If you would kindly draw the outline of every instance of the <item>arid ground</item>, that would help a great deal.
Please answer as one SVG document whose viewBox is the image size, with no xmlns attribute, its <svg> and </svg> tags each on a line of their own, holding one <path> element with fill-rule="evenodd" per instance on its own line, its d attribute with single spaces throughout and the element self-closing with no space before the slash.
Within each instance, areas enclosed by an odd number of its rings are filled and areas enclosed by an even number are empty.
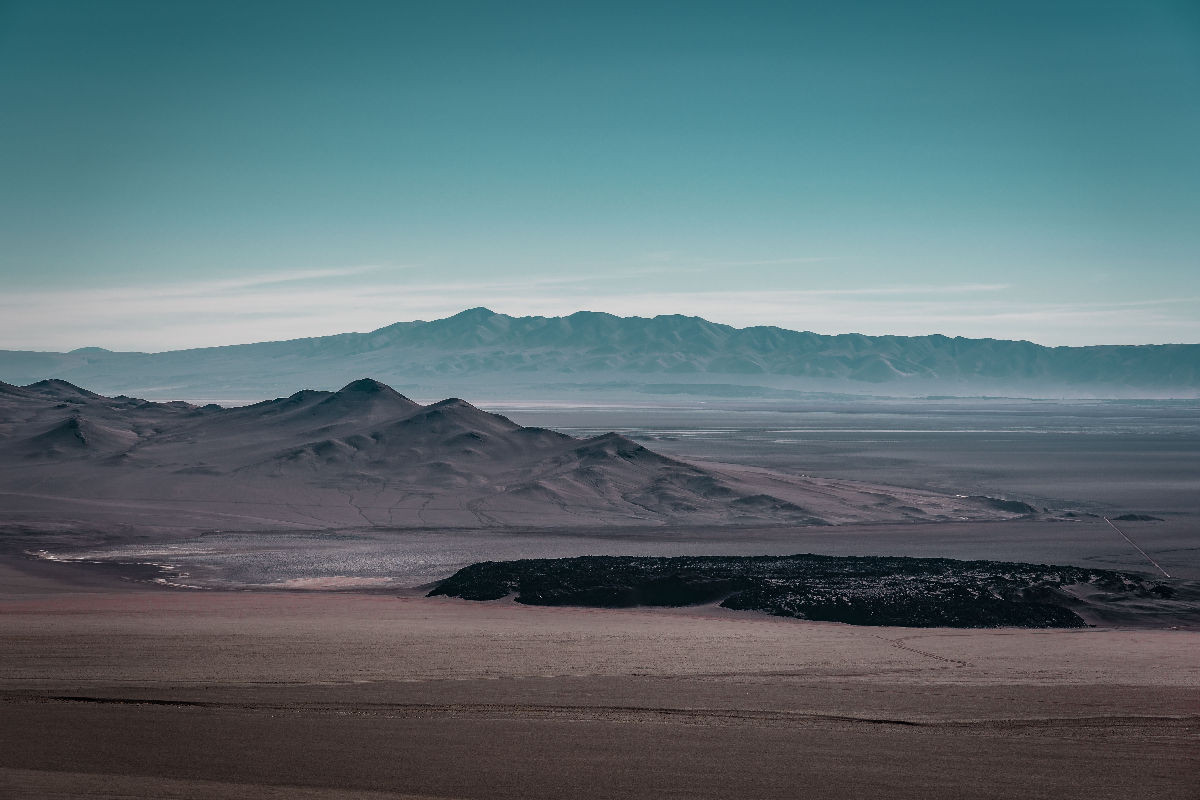
<svg viewBox="0 0 1200 800">
<path fill-rule="evenodd" d="M 709 608 L 672 611 L 555 609 L 387 594 L 181 591 L 120 582 L 82 566 L 6 559 L 1 567 L 0 634 L 6 646 L 0 665 L 0 788 L 5 797 L 512 797 L 1067 797 L 1188 796 L 1195 788 L 1200 727 L 1200 633 L 1180 630 L 1098 629 L 1044 631 L 869 628 L 789 620 Z"/>
<path fill-rule="evenodd" d="M 587 528 L 557 529 L 306 528 L 221 530 L 171 520 L 170 503 L 123 522 L 120 507 L 68 502 L 77 487 L 57 487 L 57 500 L 8 496 L 0 564 L 0 797 L 183 798 L 459 797 L 463 798 L 758 797 L 1066 798 L 1191 797 L 1200 778 L 1200 635 L 1194 620 L 1132 613 L 1077 630 L 875 628 L 787 619 L 704 606 L 676 609 L 577 609 L 425 597 L 426 584 L 478 559 L 605 554 L 887 554 L 1065 563 L 1154 574 L 1148 562 L 1101 519 L 1134 512 L 1163 519 L 1121 524 L 1148 551 L 1185 582 L 1198 579 L 1196 413 L 1167 406 L 1127 421 L 1128 410 L 1067 409 L 1055 424 L 1020 430 L 993 408 L 994 432 L 882 433 L 887 419 L 800 432 L 795 420 L 712 433 L 711 419 L 676 419 L 643 431 L 601 420 L 679 458 L 910 487 L 915 492 L 1004 496 L 1052 509 L 1032 518 L 930 523 Z M 187 590 L 151 582 L 166 576 L 201 587 Z M 550 417 L 550 424 L 583 435 L 592 431 Z M 979 431 L 974 418 L 953 425 Z"/>
</svg>

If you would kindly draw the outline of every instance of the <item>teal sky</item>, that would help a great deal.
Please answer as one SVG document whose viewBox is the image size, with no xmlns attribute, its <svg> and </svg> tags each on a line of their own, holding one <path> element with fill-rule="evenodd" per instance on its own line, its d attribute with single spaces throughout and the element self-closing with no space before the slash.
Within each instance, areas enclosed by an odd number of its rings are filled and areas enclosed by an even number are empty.
<svg viewBox="0 0 1200 800">
<path fill-rule="evenodd" d="M 1068 344 L 1200 341 L 1200 5 L 1193 1 L 773 3 L 169 2 L 0 2 L 0 348 L 65 349 L 88 345 L 151 350 L 372 329 L 398 320 L 441 317 L 478 304 L 511 314 L 561 314 L 584 309 L 643 315 L 683 312 L 737 325 L 770 324 L 815 331 L 986 336 Z"/>
</svg>

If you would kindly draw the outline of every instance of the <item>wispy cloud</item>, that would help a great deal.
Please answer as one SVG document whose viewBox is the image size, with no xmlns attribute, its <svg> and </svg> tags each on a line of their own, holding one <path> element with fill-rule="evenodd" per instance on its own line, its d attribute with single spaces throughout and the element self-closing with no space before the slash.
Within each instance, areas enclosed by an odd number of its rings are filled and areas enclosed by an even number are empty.
<svg viewBox="0 0 1200 800">
<path fill-rule="evenodd" d="M 660 269 L 682 272 L 713 270 L 732 268 L 757 267 L 771 267 L 808 264 L 816 264 L 841 261 L 846 260 L 838 256 L 816 255 L 782 257 L 762 259 L 748 259 L 716 260 L 708 258 L 699 258 L 673 251 L 658 251 L 644 254 L 634 260 L 656 265 Z"/>
<path fill-rule="evenodd" d="M 202 293 L 218 290 L 232 290 L 263 286 L 315 281 L 353 276 L 382 270 L 381 265 L 359 265 L 355 266 L 269 272 L 239 278 L 203 283 L 183 284 L 177 287 L 169 287 L 181 291 Z M 397 267 L 393 266 L 389 269 L 405 269 L 408 267 Z"/>
<path fill-rule="evenodd" d="M 728 267 L 773 266 L 791 265 L 813 263 L 825 263 L 843 260 L 839 257 L 827 256 L 809 256 L 805 257 L 798 257 L 752 260 L 733 260 L 727 261 L 697 262 L 701 265 L 715 268 Z"/>
<path fill-rule="evenodd" d="M 141 297 L 165 298 L 194 296 L 205 297 L 288 284 L 311 283 L 366 274 L 383 269 L 378 265 L 359 265 L 355 266 L 266 272 L 231 278 L 221 278 L 204 281 L 193 281 L 147 285 L 131 285 L 115 287 L 16 292 L 0 299 L 1 304 L 23 303 L 31 300 L 73 298 L 106 298 L 115 297 L 125 299 Z M 404 269 L 407 267 L 391 267 L 388 269 Z"/>
</svg>

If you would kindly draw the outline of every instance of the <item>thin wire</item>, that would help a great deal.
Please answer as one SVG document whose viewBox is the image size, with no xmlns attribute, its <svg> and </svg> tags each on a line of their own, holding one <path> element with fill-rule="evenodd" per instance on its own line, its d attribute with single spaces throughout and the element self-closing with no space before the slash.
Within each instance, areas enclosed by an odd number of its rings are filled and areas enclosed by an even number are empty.
<svg viewBox="0 0 1200 800">
<path fill-rule="evenodd" d="M 1156 561 L 1152 558 L 1139 546 L 1134 542 L 1110 520 L 1106 517 L 1103 517 L 1104 521 L 1126 540 L 1126 541 L 1140 553 L 1165 576 L 1171 578 L 1170 574 Z"/>
</svg>

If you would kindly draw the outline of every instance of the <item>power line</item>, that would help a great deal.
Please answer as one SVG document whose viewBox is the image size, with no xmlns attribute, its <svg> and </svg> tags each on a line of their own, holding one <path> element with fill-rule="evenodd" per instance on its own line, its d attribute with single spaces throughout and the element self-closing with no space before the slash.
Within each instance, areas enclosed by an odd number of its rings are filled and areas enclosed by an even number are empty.
<svg viewBox="0 0 1200 800">
<path fill-rule="evenodd" d="M 1156 561 L 1152 558 L 1139 546 L 1122 531 L 1110 520 L 1106 517 L 1103 517 L 1104 521 L 1126 540 L 1126 541 L 1140 553 L 1165 576 L 1171 578 L 1170 574 Z"/>
</svg>

